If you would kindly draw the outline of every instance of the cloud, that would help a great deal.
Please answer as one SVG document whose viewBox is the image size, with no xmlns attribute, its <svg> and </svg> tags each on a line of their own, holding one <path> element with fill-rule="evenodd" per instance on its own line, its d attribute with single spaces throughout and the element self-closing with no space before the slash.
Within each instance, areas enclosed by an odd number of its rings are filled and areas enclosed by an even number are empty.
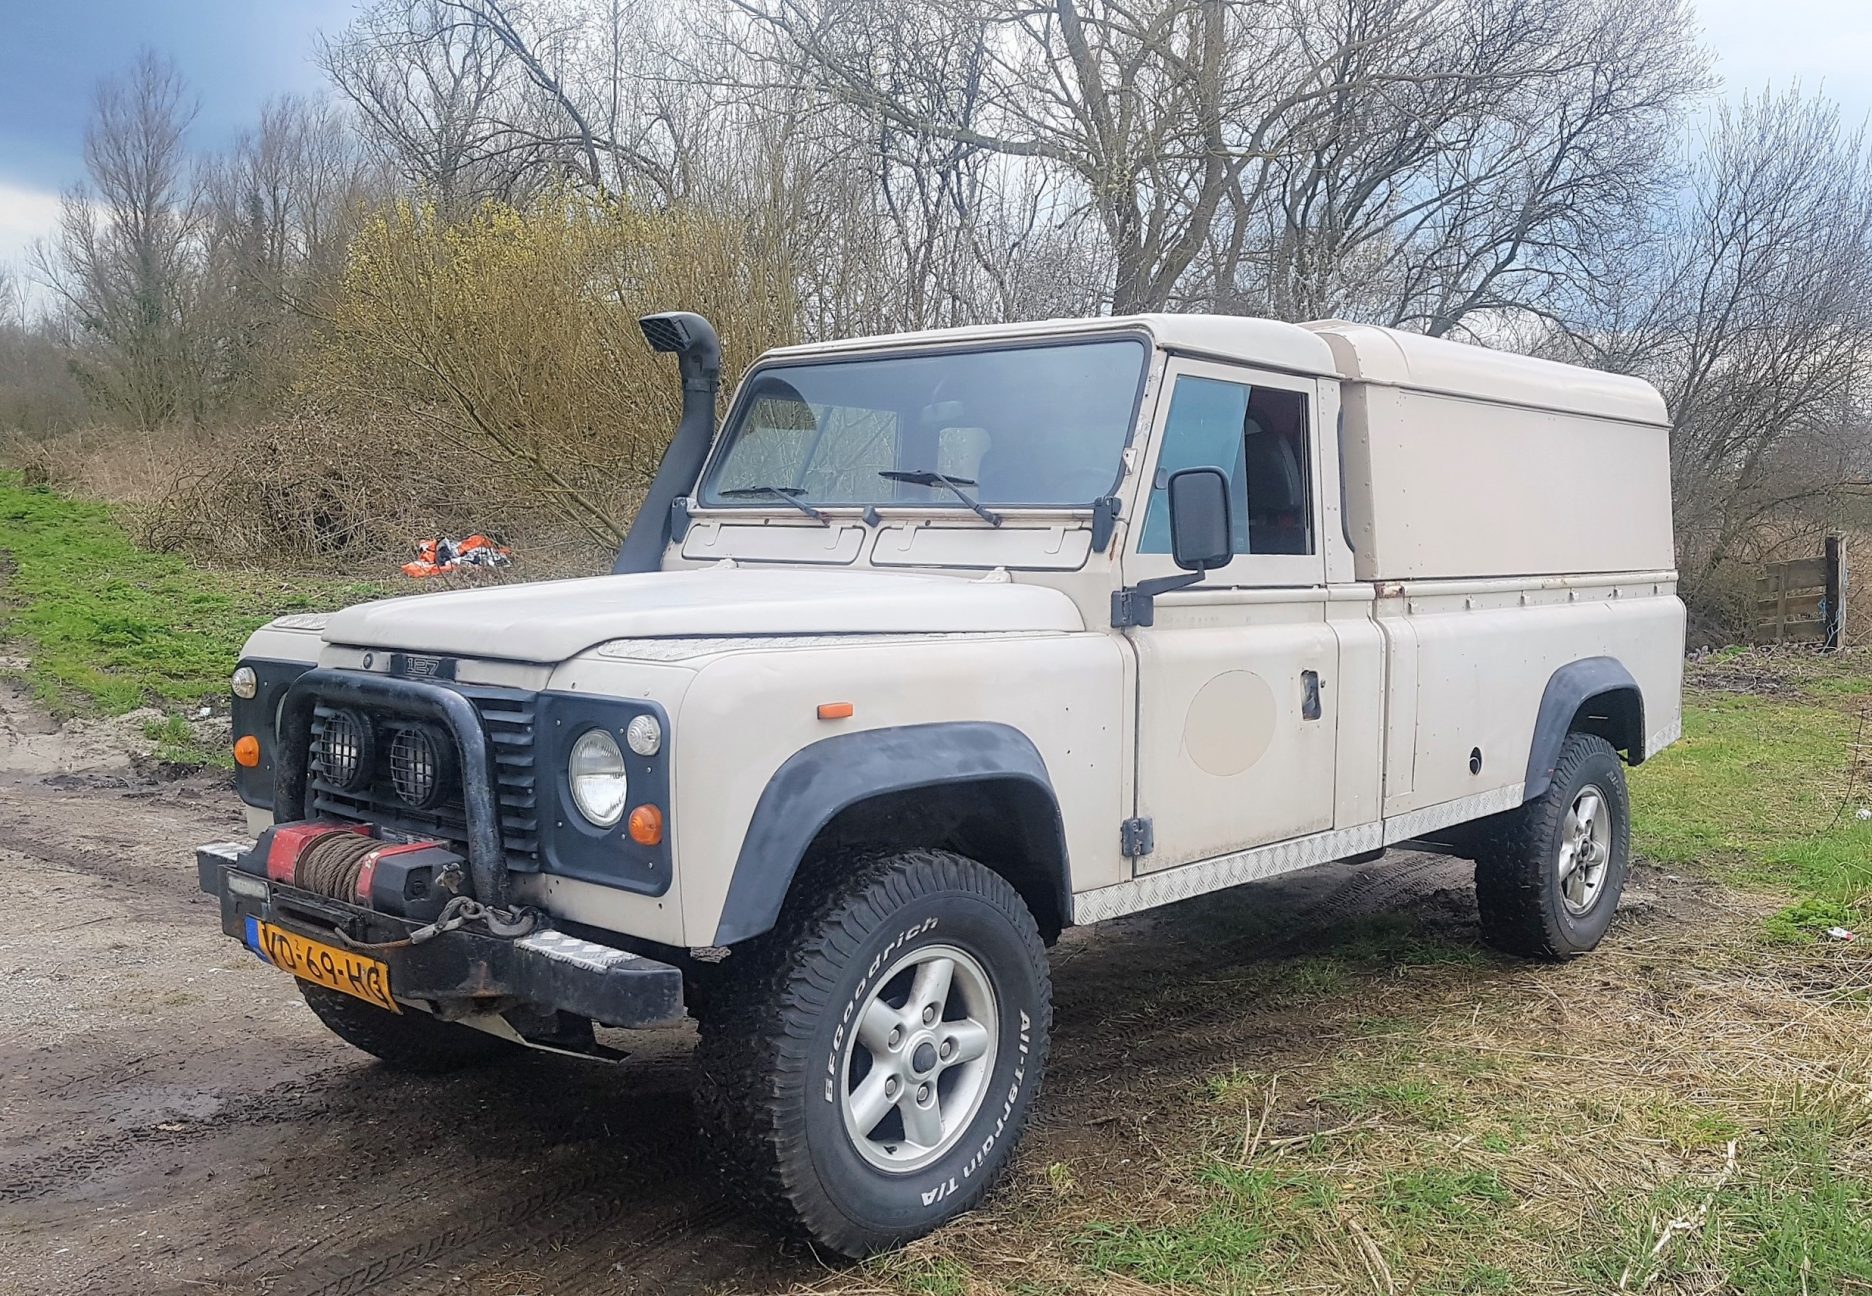
<svg viewBox="0 0 1872 1296">
<path fill-rule="evenodd" d="M 1732 95 L 1742 92 L 1758 93 L 1771 82 L 1778 92 L 1798 83 L 1809 95 L 1823 92 L 1840 103 L 1845 117 L 1854 123 L 1872 109 L 1872 93 L 1868 93 L 1865 70 L 1872 58 L 1872 9 L 1861 0 L 1778 0 L 1772 7 L 1759 0 L 1698 0 L 1696 11 Z"/>
<path fill-rule="evenodd" d="M 57 225 L 60 203 L 59 194 L 0 181 L 0 263 L 8 263 L 23 271 L 26 265 L 28 251 L 34 240 L 51 236 Z"/>
</svg>

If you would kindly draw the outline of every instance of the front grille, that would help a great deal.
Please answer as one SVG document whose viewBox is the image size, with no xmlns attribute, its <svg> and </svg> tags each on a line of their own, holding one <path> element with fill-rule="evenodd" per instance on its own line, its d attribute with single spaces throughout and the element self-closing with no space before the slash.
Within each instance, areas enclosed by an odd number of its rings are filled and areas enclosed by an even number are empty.
<svg viewBox="0 0 1872 1296">
<path fill-rule="evenodd" d="M 448 731 L 398 714 L 360 712 L 319 702 L 314 709 L 309 757 L 310 784 L 314 813 L 321 817 L 376 824 L 395 834 L 442 840 L 466 852 L 467 823 L 461 788 L 459 757 Z M 534 696 L 528 692 L 458 686 L 480 714 L 493 757 L 501 835 L 509 869 L 536 872 L 540 866 L 534 759 Z M 360 760 L 368 766 L 347 780 L 344 776 Z"/>
</svg>

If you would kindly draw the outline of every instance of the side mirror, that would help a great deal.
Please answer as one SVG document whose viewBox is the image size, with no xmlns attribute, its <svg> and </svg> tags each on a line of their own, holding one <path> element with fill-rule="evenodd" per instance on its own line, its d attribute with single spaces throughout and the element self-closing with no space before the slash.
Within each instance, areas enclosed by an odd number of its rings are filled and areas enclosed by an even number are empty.
<svg viewBox="0 0 1872 1296">
<path fill-rule="evenodd" d="M 1227 565 L 1234 556 L 1229 477 L 1219 468 L 1206 466 L 1180 470 L 1168 477 L 1167 490 L 1172 557 L 1185 574 L 1151 577 L 1113 591 L 1111 621 L 1113 628 L 1154 626 L 1154 597 L 1201 582 L 1206 571 Z"/>
<path fill-rule="evenodd" d="M 1229 479 L 1221 469 L 1207 466 L 1182 469 L 1170 475 L 1167 486 L 1172 556 L 1177 566 L 1187 571 L 1200 573 L 1227 565 L 1234 555 Z"/>
</svg>

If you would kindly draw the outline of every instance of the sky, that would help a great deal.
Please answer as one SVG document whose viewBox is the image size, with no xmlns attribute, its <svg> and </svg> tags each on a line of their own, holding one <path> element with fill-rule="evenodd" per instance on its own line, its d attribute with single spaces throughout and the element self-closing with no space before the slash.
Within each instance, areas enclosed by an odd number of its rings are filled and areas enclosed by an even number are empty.
<svg viewBox="0 0 1872 1296">
<path fill-rule="evenodd" d="M 317 33 L 340 31 L 359 6 L 359 0 L 0 0 L 0 260 L 22 268 L 27 247 L 54 227 L 58 192 L 83 178 L 82 138 L 92 96 L 98 81 L 126 67 L 143 44 L 172 56 L 201 102 L 190 140 L 199 149 L 221 148 L 254 122 L 265 100 L 284 91 L 317 92 L 325 85 L 311 58 Z M 1865 0 L 1698 0 L 1697 9 L 1729 93 L 1796 82 L 1839 99 L 1855 122 L 1872 113 L 1872 5 Z"/>
<path fill-rule="evenodd" d="M 357 8 L 356 0 L 0 0 L 0 259 L 21 267 L 28 244 L 52 230 L 60 191 L 83 178 L 83 134 L 98 81 L 126 68 L 144 45 L 172 57 L 201 104 L 189 138 L 200 150 L 224 147 L 254 122 L 264 101 L 282 92 L 319 92 L 325 84 L 311 58 L 317 32 L 341 30 Z"/>
</svg>

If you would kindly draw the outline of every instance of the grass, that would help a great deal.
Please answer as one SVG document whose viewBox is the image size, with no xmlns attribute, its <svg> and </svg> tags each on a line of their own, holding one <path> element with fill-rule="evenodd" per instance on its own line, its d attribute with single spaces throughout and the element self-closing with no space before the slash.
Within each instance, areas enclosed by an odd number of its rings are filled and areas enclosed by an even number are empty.
<svg viewBox="0 0 1872 1296">
<path fill-rule="evenodd" d="M 1797 941 L 1834 926 L 1850 928 L 1872 889 L 1872 782 L 1865 766 L 1872 672 L 1859 654 L 1839 658 L 1732 650 L 1690 670 L 1683 739 L 1663 756 L 1633 772 L 1635 848 L 1649 859 L 1673 866 L 1694 866 L 1738 885 L 1787 894 L 1793 902 L 1766 922 L 1771 938 Z"/>
<path fill-rule="evenodd" d="M 190 722 L 181 715 L 170 714 L 145 723 L 142 728 L 143 737 L 152 745 L 151 754 L 156 761 L 187 767 L 202 767 L 212 765 L 232 766 L 230 754 L 218 746 L 209 746 Z"/>
<path fill-rule="evenodd" d="M 227 678 L 246 635 L 269 618 L 291 611 L 333 608 L 383 593 L 379 584 L 289 574 L 206 569 L 173 554 L 154 554 L 138 549 L 106 506 L 23 486 L 16 475 L 0 474 L 0 635 L 30 659 L 22 675 L 40 700 L 60 713 L 93 710 L 115 715 L 149 704 L 169 711 L 225 696 Z M 153 736 L 165 750 L 186 754 L 192 741 L 175 728 Z"/>
</svg>

